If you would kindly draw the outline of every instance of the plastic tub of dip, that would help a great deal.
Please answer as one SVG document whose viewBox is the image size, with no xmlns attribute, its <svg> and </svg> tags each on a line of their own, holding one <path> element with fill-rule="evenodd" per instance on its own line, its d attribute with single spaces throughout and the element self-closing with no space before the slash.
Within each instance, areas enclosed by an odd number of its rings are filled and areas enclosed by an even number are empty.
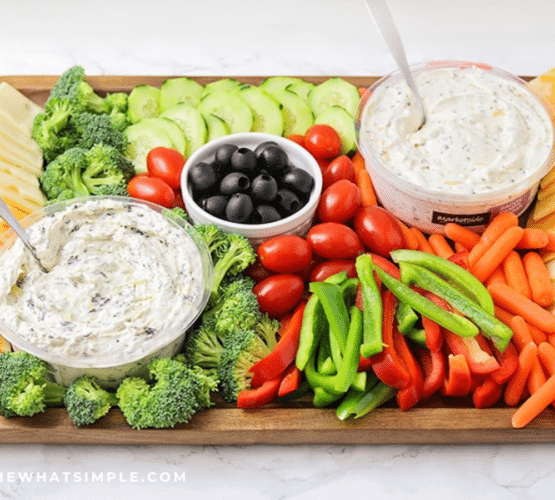
<svg viewBox="0 0 555 500">
<path fill-rule="evenodd" d="M 526 88 L 526 81 L 489 65 L 455 61 L 421 63 L 411 67 L 414 80 L 423 98 L 427 121 L 420 130 L 418 107 L 410 90 L 398 71 L 379 79 L 361 98 L 356 120 L 357 141 L 381 204 L 404 222 L 427 232 L 442 232 L 445 223 L 456 222 L 480 233 L 495 214 L 506 211 L 521 215 L 533 201 L 540 181 L 554 162 L 554 133 L 549 104 L 542 101 Z"/>
<path fill-rule="evenodd" d="M 146 375 L 146 365 L 156 357 L 173 356 L 179 351 L 187 333 L 206 305 L 212 281 L 212 262 L 206 245 L 190 224 L 163 207 L 146 202 L 123 197 L 88 197 L 52 204 L 23 218 L 20 222 L 27 230 L 39 257 L 49 272 L 43 273 L 11 229 L 0 235 L 0 332 L 12 345 L 15 350 L 23 350 L 45 361 L 55 381 L 67 385 L 83 374 L 94 376 L 106 387 L 114 387 L 126 376 Z"/>
</svg>

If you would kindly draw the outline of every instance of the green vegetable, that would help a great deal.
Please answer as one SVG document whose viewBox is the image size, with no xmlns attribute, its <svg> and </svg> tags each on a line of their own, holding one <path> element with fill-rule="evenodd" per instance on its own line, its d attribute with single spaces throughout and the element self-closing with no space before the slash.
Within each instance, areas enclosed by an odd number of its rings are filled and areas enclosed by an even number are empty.
<svg viewBox="0 0 555 500">
<path fill-rule="evenodd" d="M 74 147 L 69 149 L 60 155 L 53 161 L 48 164 L 40 179 L 41 186 L 48 200 L 52 202 L 68 200 L 75 197 L 88 196 L 89 192 L 82 179 L 82 172 L 87 168 L 86 150 Z"/>
<path fill-rule="evenodd" d="M 41 360 L 23 351 L 5 352 L 0 354 L 0 415 L 5 417 L 28 416 L 43 412 L 49 406 L 62 406 L 65 390 L 63 386 L 49 381 L 47 374 L 46 364 Z"/>
<path fill-rule="evenodd" d="M 374 373 L 370 373 L 367 378 L 364 390 L 362 391 L 351 387 L 336 409 L 336 415 L 340 420 L 344 420 L 351 416 L 356 414 L 355 408 L 366 395 L 370 391 L 376 386 L 379 381 L 378 377 Z"/>
<path fill-rule="evenodd" d="M 108 413 L 112 406 L 117 406 L 118 400 L 115 393 L 109 392 L 101 387 L 95 379 L 86 375 L 83 375 L 71 384 L 67 389 L 64 396 L 64 404 L 72 421 L 78 426 L 84 426 L 92 424 L 100 418 Z"/>
<path fill-rule="evenodd" d="M 326 390 L 321 387 L 315 387 L 314 389 L 313 406 L 317 408 L 323 408 L 329 406 L 334 403 L 341 398 L 342 394 L 334 393 L 327 392 Z"/>
<path fill-rule="evenodd" d="M 79 137 L 76 146 L 89 149 L 95 145 L 100 143 L 111 146 L 121 153 L 125 150 L 126 144 L 126 138 L 119 122 L 114 123 L 112 117 L 106 114 L 97 114 L 89 112 L 84 112 L 73 116 L 72 121 Z"/>
<path fill-rule="evenodd" d="M 505 349 L 513 334 L 512 330 L 494 316 L 485 311 L 481 306 L 469 298 L 442 278 L 433 272 L 421 266 L 407 262 L 400 262 L 401 277 L 402 281 L 408 284 L 415 284 L 420 287 L 431 292 L 447 301 L 453 308 L 459 311 L 474 322 L 485 336 L 492 339 L 496 346 L 502 351 Z"/>
<path fill-rule="evenodd" d="M 362 338 L 363 326 L 362 311 L 355 306 L 350 307 L 350 323 L 346 341 L 346 345 L 341 364 L 338 367 L 337 378 L 335 384 L 335 389 L 345 393 L 354 381 L 357 373 L 360 357 L 360 350 Z"/>
<path fill-rule="evenodd" d="M 376 408 L 378 408 L 391 399 L 396 395 L 397 391 L 396 389 L 382 382 L 379 382 L 360 399 L 353 409 L 354 418 L 357 419 L 367 414 Z"/>
<path fill-rule="evenodd" d="M 466 318 L 455 314 L 442 308 L 412 289 L 407 285 L 375 266 L 375 270 L 386 287 L 401 301 L 408 303 L 414 310 L 427 317 L 456 334 L 463 336 L 470 337 L 477 335 L 479 331 L 477 326 Z"/>
<path fill-rule="evenodd" d="M 116 394 L 119 401 L 119 407 L 130 426 L 136 429 L 149 428 L 169 428 L 181 423 L 186 423 L 198 412 L 208 408 L 212 405 L 210 392 L 216 389 L 214 381 L 207 377 L 199 369 L 193 369 L 176 359 L 164 358 L 158 358 L 151 362 L 148 367 L 151 379 L 150 381 L 137 377 L 129 377 L 124 379 L 118 388 Z"/>
<path fill-rule="evenodd" d="M 403 333 L 406 337 L 415 343 L 425 348 L 426 346 L 426 334 L 424 329 L 422 328 L 414 328 L 404 333 Z"/>
<path fill-rule="evenodd" d="M 374 278 L 373 271 L 374 267 L 371 256 L 367 254 L 363 254 L 356 259 L 355 265 L 361 286 L 363 301 L 363 336 L 361 348 L 361 355 L 366 358 L 381 352 L 383 348 L 382 335 L 382 302 L 380 290 Z"/>
<path fill-rule="evenodd" d="M 398 329 L 401 333 L 406 334 L 414 329 L 416 324 L 420 318 L 416 313 L 413 308 L 404 302 L 398 302 L 395 315 L 395 318 L 397 322 Z"/>
</svg>

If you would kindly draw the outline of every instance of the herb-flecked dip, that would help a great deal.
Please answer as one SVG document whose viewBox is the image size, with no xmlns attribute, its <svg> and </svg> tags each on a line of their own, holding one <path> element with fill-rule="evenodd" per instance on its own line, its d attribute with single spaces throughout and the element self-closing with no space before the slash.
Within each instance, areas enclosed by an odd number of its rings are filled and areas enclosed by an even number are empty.
<svg viewBox="0 0 555 500">
<path fill-rule="evenodd" d="M 413 94 L 403 79 L 391 79 L 378 86 L 370 97 L 362 114 L 360 134 L 366 148 L 393 173 L 411 183 L 435 191 L 467 195 L 494 191 L 506 188 L 522 180 L 542 167 L 549 156 L 553 142 L 553 131 L 549 115 L 540 102 L 520 83 L 474 66 L 431 69 L 415 74 L 415 83 L 422 97 L 426 116 L 426 123 L 419 130 L 420 116 Z"/>
<path fill-rule="evenodd" d="M 49 214 L 28 228 L 30 239 L 48 272 L 44 274 L 19 240 L 0 256 L 0 317 L 3 323 L 17 335 L 40 349 L 63 356 L 98 357 L 120 353 L 122 358 L 147 350 L 149 345 L 180 326 L 198 304 L 203 292 L 203 268 L 200 253 L 193 240 L 183 229 L 152 208 L 138 203 L 132 204 L 110 199 L 101 199 L 72 204 L 59 212 Z"/>
</svg>

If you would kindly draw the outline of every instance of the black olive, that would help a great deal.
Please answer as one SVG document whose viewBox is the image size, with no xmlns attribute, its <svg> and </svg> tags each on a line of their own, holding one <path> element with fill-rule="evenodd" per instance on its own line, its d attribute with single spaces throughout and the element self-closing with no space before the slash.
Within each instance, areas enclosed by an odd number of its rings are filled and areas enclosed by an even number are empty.
<svg viewBox="0 0 555 500">
<path fill-rule="evenodd" d="M 218 177 L 213 165 L 204 162 L 200 162 L 190 167 L 188 174 L 188 178 L 194 191 L 204 192 L 216 186 L 218 181 Z"/>
<path fill-rule="evenodd" d="M 302 195 L 309 195 L 314 186 L 314 178 L 309 172 L 300 168 L 294 167 L 286 171 L 281 181 L 283 186 L 293 190 Z"/>
<path fill-rule="evenodd" d="M 257 164 L 256 156 L 254 152 L 248 148 L 240 148 L 232 153 L 230 164 L 230 168 L 235 171 L 242 172 L 250 177 L 254 174 Z"/>
<path fill-rule="evenodd" d="M 274 207 L 269 205 L 261 204 L 256 207 L 253 214 L 253 223 L 260 224 L 264 224 L 274 222 L 280 220 L 282 218 L 279 212 Z"/>
<path fill-rule="evenodd" d="M 296 194 L 292 191 L 288 189 L 279 189 L 274 202 L 274 204 L 281 213 L 285 216 L 291 215 L 297 211 L 302 207 L 302 203 Z"/>
<path fill-rule="evenodd" d="M 266 141 L 261 143 L 256 147 L 254 151 L 255 155 L 257 158 L 259 157 L 261 152 L 267 147 L 271 145 L 275 146 L 279 146 L 277 142 L 273 141 Z"/>
<path fill-rule="evenodd" d="M 225 196 L 219 195 L 215 195 L 202 199 L 200 203 L 200 207 L 205 211 L 210 214 L 221 219 L 225 219 L 225 212 L 228 200 Z"/>
<path fill-rule="evenodd" d="M 226 169 L 230 168 L 230 164 L 232 155 L 238 148 L 238 146 L 231 144 L 224 144 L 218 148 L 215 153 L 215 161 L 218 165 L 220 169 Z"/>
<path fill-rule="evenodd" d="M 253 211 L 253 204 L 251 198 L 247 194 L 241 193 L 237 193 L 230 197 L 225 210 L 226 218 L 228 221 L 236 223 L 246 223 L 250 218 Z"/>
<path fill-rule="evenodd" d="M 262 150 L 257 160 L 257 164 L 259 168 L 273 174 L 276 174 L 284 171 L 288 164 L 288 158 L 287 154 L 280 146 L 274 145 L 270 145 Z"/>
<path fill-rule="evenodd" d="M 278 191 L 278 185 L 276 180 L 270 175 L 266 173 L 262 173 L 254 178 L 251 184 L 251 196 L 255 202 L 272 202 L 274 199 Z"/>
<path fill-rule="evenodd" d="M 247 192 L 251 186 L 251 182 L 248 176 L 243 173 L 239 172 L 233 172 L 228 174 L 224 177 L 220 183 L 220 194 L 225 195 L 230 195 L 241 192 Z"/>
</svg>

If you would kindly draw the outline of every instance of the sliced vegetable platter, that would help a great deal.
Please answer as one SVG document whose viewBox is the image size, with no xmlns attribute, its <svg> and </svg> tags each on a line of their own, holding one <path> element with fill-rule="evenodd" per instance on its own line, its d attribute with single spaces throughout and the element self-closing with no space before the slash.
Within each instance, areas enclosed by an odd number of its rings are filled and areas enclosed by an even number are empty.
<svg viewBox="0 0 555 500">
<path fill-rule="evenodd" d="M 554 410 L 549 408 L 524 429 L 515 429 L 510 425 L 514 409 L 500 406 L 486 409 L 475 409 L 470 398 L 444 398 L 437 396 L 407 411 L 400 411 L 393 402 L 384 405 L 362 419 L 341 421 L 336 418 L 334 410 L 314 408 L 309 398 L 253 410 L 238 409 L 219 400 L 211 410 L 198 413 L 187 425 L 179 425 L 172 429 L 143 429 L 139 431 L 131 429 L 120 412 L 113 410 L 98 422 L 85 428 L 78 428 L 72 423 L 64 409 L 49 409 L 45 413 L 28 418 L 0 419 L 0 442 L 8 443 L 153 444 L 183 444 L 206 445 L 243 444 L 325 444 L 456 443 L 460 444 L 546 442 L 555 442 Z M 106 92 L 130 92 L 136 85 L 145 84 L 159 86 L 171 76 L 88 76 L 88 80 L 99 94 Z M 7 76 L 0 78 L 40 105 L 44 104 L 58 76 Z M 358 87 L 369 87 L 378 77 L 342 77 Z M 231 77 L 245 83 L 258 84 L 266 77 Z M 193 78 L 203 85 L 222 78 L 214 76 Z M 301 77 L 307 81 L 321 83 L 330 77 Z"/>
</svg>

